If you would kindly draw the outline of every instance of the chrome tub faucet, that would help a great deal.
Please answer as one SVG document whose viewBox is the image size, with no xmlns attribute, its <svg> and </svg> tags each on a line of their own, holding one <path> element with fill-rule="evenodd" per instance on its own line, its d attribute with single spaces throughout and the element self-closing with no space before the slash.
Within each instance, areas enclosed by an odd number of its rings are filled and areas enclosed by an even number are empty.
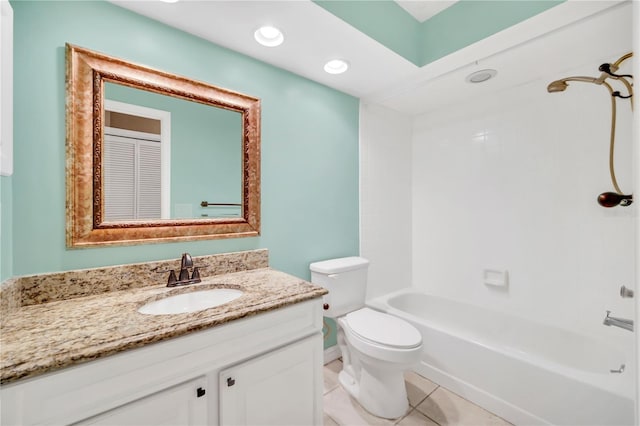
<svg viewBox="0 0 640 426">
<path fill-rule="evenodd" d="M 614 326 L 622 328 L 629 331 L 633 331 L 634 327 L 634 323 L 633 320 L 621 318 L 614 317 L 610 316 L 611 311 L 607 310 L 607 313 L 603 323 L 606 326 Z"/>
</svg>

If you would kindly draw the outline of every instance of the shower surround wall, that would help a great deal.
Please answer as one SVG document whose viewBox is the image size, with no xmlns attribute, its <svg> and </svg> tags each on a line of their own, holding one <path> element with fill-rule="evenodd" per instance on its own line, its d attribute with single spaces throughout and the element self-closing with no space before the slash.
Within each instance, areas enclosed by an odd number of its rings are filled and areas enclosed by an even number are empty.
<svg viewBox="0 0 640 426">
<path fill-rule="evenodd" d="M 603 327 L 602 321 L 607 309 L 617 316 L 633 319 L 635 306 L 631 300 L 619 298 L 618 290 L 621 285 L 634 286 L 634 213 L 636 206 L 606 209 L 595 203 L 598 193 L 612 190 L 608 169 L 610 106 L 605 89 L 592 84 L 573 83 L 565 93 L 547 94 L 546 85 L 552 80 L 569 75 L 596 75 L 599 63 L 613 61 L 626 51 L 622 51 L 605 58 L 600 57 L 572 70 L 563 70 L 486 97 L 444 107 L 416 118 L 413 125 L 412 152 L 412 198 L 413 226 L 413 286 L 429 293 L 505 312 L 576 332 L 631 342 L 629 333 L 621 329 Z M 632 115 L 627 102 L 619 102 L 616 147 L 616 171 L 621 190 L 632 193 L 631 146 Z M 507 288 L 494 288 L 483 283 L 484 269 L 508 270 L 509 283 Z"/>
<path fill-rule="evenodd" d="M 369 104 L 362 102 L 360 109 L 360 254 L 371 261 L 368 271 L 367 300 L 407 287 L 411 281 L 411 232 L 412 228 L 411 199 L 411 169 L 407 165 L 411 163 L 411 119 L 395 111 L 373 104 Z"/>
</svg>

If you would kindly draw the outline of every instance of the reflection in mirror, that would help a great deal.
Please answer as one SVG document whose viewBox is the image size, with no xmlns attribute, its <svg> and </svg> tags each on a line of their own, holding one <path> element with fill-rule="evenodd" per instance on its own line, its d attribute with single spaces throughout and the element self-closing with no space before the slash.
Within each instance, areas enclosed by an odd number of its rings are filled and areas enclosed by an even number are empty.
<svg viewBox="0 0 640 426">
<path fill-rule="evenodd" d="M 242 117 L 239 112 L 227 110 L 111 83 L 105 83 L 105 142 L 103 164 L 105 176 L 105 221 L 140 219 L 186 219 L 204 217 L 240 217 L 242 213 Z M 115 116 L 126 130 L 142 132 L 129 139 L 130 143 L 146 149 L 130 150 L 134 154 L 124 163 L 132 165 L 123 171 L 132 174 L 131 180 L 119 175 L 123 163 L 119 162 L 115 182 L 126 187 L 112 196 L 106 179 L 110 170 L 106 155 L 110 142 L 109 133 L 118 133 L 109 119 L 112 115 L 113 105 L 117 106 L 119 113 L 128 112 L 122 121 L 120 115 Z M 147 133 L 159 135 L 163 142 L 153 145 L 145 141 L 155 138 Z M 221 205 L 203 207 L 200 203 L 204 200 Z M 127 211 L 124 215 L 109 215 L 112 210 Z M 160 146 L 167 148 L 166 153 L 160 161 Z M 161 169 L 167 174 L 161 185 Z M 146 156 L 159 156 L 155 161 Z M 128 155 L 124 150 L 118 158 Z M 160 216 L 160 204 L 165 208 Z M 164 120 L 169 121 L 163 126 L 159 125 Z M 154 121 L 157 129 L 152 128 Z M 156 172 L 156 178 L 150 178 Z"/>
<path fill-rule="evenodd" d="M 260 99 L 150 68 L 67 44 L 67 246 L 74 247 L 116 244 L 256 236 L 260 231 Z"/>
<path fill-rule="evenodd" d="M 111 100 L 105 98 L 103 154 L 102 158 L 104 209 L 104 222 L 142 220 L 170 219 L 170 195 L 168 187 L 170 164 L 170 129 L 171 116 L 169 112 Z"/>
</svg>

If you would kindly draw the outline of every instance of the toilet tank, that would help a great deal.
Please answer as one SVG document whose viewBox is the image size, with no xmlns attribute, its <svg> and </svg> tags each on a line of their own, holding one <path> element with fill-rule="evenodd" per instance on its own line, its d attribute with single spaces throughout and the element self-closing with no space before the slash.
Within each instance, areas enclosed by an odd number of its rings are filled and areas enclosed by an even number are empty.
<svg viewBox="0 0 640 426">
<path fill-rule="evenodd" d="M 324 311 L 324 315 L 331 318 L 336 318 L 361 308 L 365 303 L 367 278 L 368 260 L 360 257 L 345 257 L 317 262 L 310 264 L 311 276 L 311 282 L 325 288 L 330 292 L 322 298 L 324 302 L 330 308 Z"/>
</svg>

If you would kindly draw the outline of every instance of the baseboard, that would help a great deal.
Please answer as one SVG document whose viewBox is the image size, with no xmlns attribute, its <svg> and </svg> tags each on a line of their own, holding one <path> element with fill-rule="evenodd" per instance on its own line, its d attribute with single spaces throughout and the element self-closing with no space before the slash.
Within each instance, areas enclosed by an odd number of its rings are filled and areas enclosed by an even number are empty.
<svg viewBox="0 0 640 426">
<path fill-rule="evenodd" d="M 341 352 L 337 344 L 324 350 L 324 363 L 325 365 L 341 357 Z"/>
</svg>

